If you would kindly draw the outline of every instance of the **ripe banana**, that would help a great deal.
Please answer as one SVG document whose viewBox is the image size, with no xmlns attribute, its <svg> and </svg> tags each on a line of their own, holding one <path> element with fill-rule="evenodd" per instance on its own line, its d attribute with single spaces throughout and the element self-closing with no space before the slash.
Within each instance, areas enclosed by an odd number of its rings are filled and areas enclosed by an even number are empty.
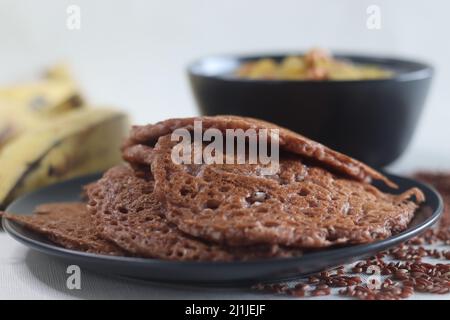
<svg viewBox="0 0 450 320">
<path fill-rule="evenodd" d="M 71 111 L 63 117 L 58 117 L 54 121 L 34 130 L 24 132 L 11 143 L 6 144 L 0 151 L 0 204 L 2 208 L 19 195 L 45 185 L 77 176 L 101 171 L 121 162 L 120 145 L 128 130 L 128 121 L 125 114 L 107 109 L 88 108 Z"/>
<path fill-rule="evenodd" d="M 18 196 L 42 186 L 77 176 L 104 170 L 121 162 L 120 145 L 128 131 L 129 125 L 126 114 L 113 110 L 86 106 L 74 82 L 71 78 L 65 66 L 61 65 L 50 69 L 43 78 L 33 83 L 6 88 L 0 88 L 0 208 L 3 208 Z"/>
<path fill-rule="evenodd" d="M 0 147 L 15 136 L 20 134 L 22 131 L 30 129 L 37 126 L 42 126 L 44 121 L 51 121 L 52 118 L 72 109 L 84 107 L 83 100 L 65 65 L 58 65 L 47 71 L 43 78 L 34 82 L 4 88 L 0 88 Z"/>
</svg>

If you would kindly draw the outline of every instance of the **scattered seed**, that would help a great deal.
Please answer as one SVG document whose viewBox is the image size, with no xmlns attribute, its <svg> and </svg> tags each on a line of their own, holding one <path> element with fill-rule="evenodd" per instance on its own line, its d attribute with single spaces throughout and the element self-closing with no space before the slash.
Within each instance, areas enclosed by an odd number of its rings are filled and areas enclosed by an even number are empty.
<svg viewBox="0 0 450 320">
<path fill-rule="evenodd" d="M 422 261 L 423 257 L 441 261 L 450 259 L 450 250 L 439 248 L 428 249 L 424 246 L 436 244 L 446 246 L 450 245 L 450 174 L 432 174 L 428 173 L 418 175 L 418 178 L 434 185 L 444 197 L 445 209 L 437 228 L 430 229 L 421 235 L 412 239 L 407 242 L 389 250 L 377 253 L 374 257 L 355 263 L 349 271 L 355 274 L 351 276 L 345 275 L 344 266 L 337 267 L 331 271 L 324 271 L 308 278 L 308 283 L 298 283 L 293 288 L 285 285 L 258 285 L 253 288 L 260 290 L 267 290 L 277 293 L 282 293 L 297 297 L 303 297 L 307 295 L 318 296 L 331 294 L 331 288 L 340 288 L 336 294 L 359 299 L 370 300 L 378 299 L 389 300 L 405 299 L 417 292 L 424 292 L 432 294 L 450 294 L 450 264 L 445 262 L 439 263 L 426 263 Z M 371 289 L 361 279 L 360 275 L 365 274 L 369 266 L 380 266 L 381 274 L 386 278 L 378 289 Z M 397 260 L 387 262 L 386 258 Z"/>
<path fill-rule="evenodd" d="M 311 295 L 314 296 L 325 296 L 330 294 L 331 292 L 332 291 L 328 288 L 324 289 L 316 289 L 312 291 L 311 290 Z"/>
</svg>

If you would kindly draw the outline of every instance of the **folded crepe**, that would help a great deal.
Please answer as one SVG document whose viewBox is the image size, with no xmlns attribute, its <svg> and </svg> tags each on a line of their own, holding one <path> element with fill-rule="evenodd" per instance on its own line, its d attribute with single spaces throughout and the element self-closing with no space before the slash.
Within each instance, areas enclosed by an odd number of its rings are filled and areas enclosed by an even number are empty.
<svg viewBox="0 0 450 320">
<path fill-rule="evenodd" d="M 374 180 L 380 180 L 390 186 L 396 185 L 378 172 L 356 160 L 325 147 L 289 130 L 258 120 L 233 116 L 217 116 L 167 120 L 153 125 L 135 126 L 123 147 L 124 158 L 139 172 L 152 176 L 155 181 L 154 193 L 161 203 L 163 215 L 181 231 L 194 237 L 224 245 L 233 246 L 270 244 L 300 248 L 320 248 L 338 244 L 349 244 L 366 243 L 385 238 L 406 228 L 419 204 L 424 200 L 423 193 L 415 187 L 400 194 L 383 193 L 368 182 Z M 175 163 L 172 158 L 172 152 L 178 141 L 172 141 L 171 134 L 174 130 L 182 128 L 193 131 L 195 121 L 201 121 L 203 130 L 214 128 L 224 132 L 228 129 L 254 129 L 258 131 L 264 129 L 279 129 L 280 165 L 278 173 L 270 176 L 260 174 L 266 166 L 259 164 L 197 164 Z"/>
<path fill-rule="evenodd" d="M 154 189 L 154 182 L 152 178 L 137 177 L 129 166 L 121 165 L 109 169 L 102 178 L 94 184 L 90 185 L 87 191 L 89 199 L 88 207 L 93 216 L 93 220 L 99 232 L 103 237 L 112 241 L 120 247 L 136 256 L 174 260 L 221 261 L 250 260 L 273 257 L 287 257 L 298 256 L 302 254 L 302 250 L 286 248 L 276 245 L 268 245 L 237 247 L 230 248 L 192 237 L 182 232 L 166 219 L 161 210 L 161 203 L 155 198 Z"/>
<path fill-rule="evenodd" d="M 92 223 L 91 217 L 87 210 L 85 203 L 71 202 L 69 203 L 60 203 L 44 204 L 37 207 L 32 215 L 21 215 L 5 213 L 4 217 L 10 220 L 18 223 L 38 233 L 43 235 L 53 242 L 69 249 L 99 254 L 112 255 L 126 255 L 126 252 L 121 249 L 112 242 L 101 237 Z"/>
</svg>

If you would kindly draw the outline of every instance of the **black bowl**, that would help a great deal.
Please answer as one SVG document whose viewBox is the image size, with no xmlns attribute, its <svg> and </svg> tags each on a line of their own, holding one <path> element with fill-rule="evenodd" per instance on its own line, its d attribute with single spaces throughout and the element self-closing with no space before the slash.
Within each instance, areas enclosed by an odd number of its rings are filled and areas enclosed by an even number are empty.
<svg viewBox="0 0 450 320">
<path fill-rule="evenodd" d="M 234 56 L 212 56 L 196 61 L 189 66 L 188 73 L 193 92 L 203 115 L 230 114 L 260 118 L 291 129 L 332 148 L 356 158 L 374 167 L 381 167 L 390 163 L 400 156 L 410 141 L 425 102 L 433 73 L 432 67 L 423 63 L 401 59 L 346 55 L 334 55 L 339 59 L 351 60 L 353 63 L 375 65 L 395 72 L 392 78 L 377 80 L 335 81 L 258 80 L 238 78 L 232 74 L 242 63 L 261 58 L 272 58 L 278 61 L 288 54 L 274 55 Z"/>
</svg>

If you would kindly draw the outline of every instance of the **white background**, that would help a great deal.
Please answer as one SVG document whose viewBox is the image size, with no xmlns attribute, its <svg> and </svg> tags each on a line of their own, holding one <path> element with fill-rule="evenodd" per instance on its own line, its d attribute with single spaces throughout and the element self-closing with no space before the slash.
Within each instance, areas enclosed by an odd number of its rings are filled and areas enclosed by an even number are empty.
<svg viewBox="0 0 450 320">
<path fill-rule="evenodd" d="M 71 64 L 75 75 L 92 103 L 112 105 L 129 111 L 136 123 L 152 122 L 166 118 L 197 114 L 185 73 L 186 64 L 196 58 L 213 53 L 253 52 L 277 50 L 302 50 L 315 46 L 338 50 L 411 57 L 430 62 L 436 67 L 436 75 L 426 107 L 414 140 L 406 154 L 391 168 L 397 172 L 423 168 L 450 168 L 450 150 L 448 141 L 450 137 L 450 47 L 448 36 L 450 29 L 450 2 L 442 0 L 421 1 L 403 0 L 311 0 L 307 1 L 291 0 L 162 0 L 158 1 L 56 0 L 0 0 L 0 85 L 28 79 L 39 71 L 55 62 L 66 61 Z M 64 268 L 54 267 L 54 263 L 28 251 L 2 233 L 0 245 L 2 256 L 0 266 L 0 298 L 29 297 L 53 298 L 67 295 L 50 286 L 64 273 Z M 92 288 L 79 297 L 194 297 L 207 296 L 206 291 L 187 291 L 135 286 L 90 277 Z M 66 8 L 70 3 L 81 7 L 81 31 L 69 31 L 66 26 Z M 381 7 L 382 30 L 368 30 L 366 26 L 366 9 L 371 3 Z M 237 295 L 215 295 L 216 298 L 247 297 L 242 292 Z M 47 262 L 50 272 L 44 272 Z"/>
<path fill-rule="evenodd" d="M 56 61 L 70 61 L 77 78 L 93 103 L 113 105 L 128 110 L 136 123 L 146 123 L 170 117 L 191 115 L 197 112 L 186 78 L 185 67 L 193 59 L 213 53 L 251 52 L 277 50 L 298 50 L 319 46 L 331 49 L 412 57 L 431 62 L 436 68 L 437 72 L 430 96 L 412 147 L 419 145 L 425 148 L 432 143 L 431 149 L 446 145 L 449 134 L 450 109 L 447 104 L 450 99 L 450 45 L 448 40 L 450 5 L 448 1 L 375 0 L 279 0 L 275 1 L 261 0 L 131 0 L 125 1 L 83 0 L 0 0 L 0 84 L 23 80 Z M 81 7 L 81 31 L 71 31 L 66 28 L 66 8 L 70 3 Z M 366 28 L 367 6 L 375 4 L 381 8 L 382 30 L 370 30 Z"/>
</svg>

